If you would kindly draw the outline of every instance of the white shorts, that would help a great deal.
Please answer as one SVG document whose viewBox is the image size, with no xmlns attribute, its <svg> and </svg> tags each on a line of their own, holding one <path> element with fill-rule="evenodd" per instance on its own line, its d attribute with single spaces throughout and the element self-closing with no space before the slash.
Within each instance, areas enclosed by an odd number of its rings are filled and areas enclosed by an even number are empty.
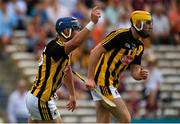
<svg viewBox="0 0 180 124">
<path fill-rule="evenodd" d="M 51 120 L 55 119 L 60 116 L 60 114 L 55 104 L 55 101 L 53 100 L 47 101 L 49 102 L 44 102 L 40 100 L 29 92 L 27 94 L 26 101 L 26 105 L 29 112 L 29 114 L 32 120 Z"/>
<path fill-rule="evenodd" d="M 118 91 L 116 90 L 118 89 L 112 86 L 106 87 L 108 86 L 96 86 L 96 89 L 103 95 L 110 99 L 121 98 L 121 97 Z M 91 92 L 92 97 L 94 101 L 102 100 L 102 99 L 93 89 Z"/>
</svg>

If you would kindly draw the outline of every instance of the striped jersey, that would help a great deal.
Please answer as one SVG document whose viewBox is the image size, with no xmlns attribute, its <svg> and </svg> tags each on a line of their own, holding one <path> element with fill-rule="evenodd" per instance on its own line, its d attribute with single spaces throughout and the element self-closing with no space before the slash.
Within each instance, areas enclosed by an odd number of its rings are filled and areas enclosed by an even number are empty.
<svg viewBox="0 0 180 124">
<path fill-rule="evenodd" d="M 59 39 L 55 39 L 50 42 L 49 42 L 42 53 L 39 65 L 38 73 L 31 89 L 31 93 L 43 101 L 49 101 L 56 91 L 61 85 L 61 82 L 63 78 L 64 73 L 63 71 L 70 61 L 69 56 L 65 53 L 64 49 L 64 45 L 63 42 L 59 41 L 57 40 Z"/>
<path fill-rule="evenodd" d="M 118 85 L 118 78 L 120 73 L 128 68 L 130 64 L 136 64 L 140 65 L 141 63 L 141 57 L 143 53 L 144 49 L 144 46 L 142 42 L 138 39 L 134 39 L 132 33 L 130 29 L 119 29 L 112 32 L 108 35 L 105 38 L 101 43 L 106 50 L 107 50 L 107 52 L 102 54 L 98 63 L 96 67 L 94 78 L 95 81 L 97 85 L 102 86 L 113 86 L 117 87 Z"/>
</svg>

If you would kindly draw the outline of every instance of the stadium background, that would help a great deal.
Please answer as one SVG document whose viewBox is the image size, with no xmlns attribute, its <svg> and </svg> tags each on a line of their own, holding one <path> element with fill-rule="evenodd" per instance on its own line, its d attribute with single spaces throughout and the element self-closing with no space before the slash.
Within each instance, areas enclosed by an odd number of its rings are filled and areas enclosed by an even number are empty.
<svg viewBox="0 0 180 124">
<path fill-rule="evenodd" d="M 146 106 L 147 102 L 142 91 L 146 81 L 137 82 L 130 77 L 128 71 L 124 73 L 120 76 L 120 85 L 119 89 L 133 117 L 133 122 L 180 122 L 180 54 L 180 1 L 178 0 L 1 0 L 0 3 L 0 122 L 15 122 L 15 119 L 12 119 L 16 114 L 25 112 L 23 96 L 14 100 L 9 100 L 15 90 L 29 89 L 35 77 L 38 64 L 38 59 L 42 50 L 47 42 L 55 36 L 54 25 L 55 21 L 60 17 L 69 16 L 73 16 L 79 19 L 83 26 L 87 24 L 91 8 L 96 5 L 100 6 L 102 11 L 102 16 L 98 24 L 84 44 L 81 45 L 77 50 L 72 53 L 72 66 L 74 70 L 85 76 L 87 72 L 88 60 L 89 52 L 95 45 L 101 41 L 103 37 L 109 33 L 109 32 L 118 28 L 125 28 L 130 27 L 130 23 L 129 19 L 130 13 L 134 10 L 146 10 L 152 13 L 153 19 L 153 37 L 144 41 L 145 47 L 143 58 L 143 65 L 145 66 L 150 62 L 155 62 L 155 68 L 159 69 L 163 77 L 162 83 L 160 85 L 160 90 L 155 101 L 157 106 L 150 109 Z M 77 108 L 73 113 L 66 110 L 65 106 L 68 94 L 65 87 L 61 87 L 57 94 L 61 99 L 57 101 L 57 104 L 60 109 L 64 122 L 95 122 L 95 107 L 92 101 L 89 93 L 82 84 L 76 81 L 76 94 L 78 99 Z M 156 76 L 152 77 L 153 85 L 158 80 Z M 26 120 L 20 119 L 21 123 Z M 113 119 L 114 123 L 117 120 Z M 15 106 L 11 104 L 16 103 Z"/>
</svg>

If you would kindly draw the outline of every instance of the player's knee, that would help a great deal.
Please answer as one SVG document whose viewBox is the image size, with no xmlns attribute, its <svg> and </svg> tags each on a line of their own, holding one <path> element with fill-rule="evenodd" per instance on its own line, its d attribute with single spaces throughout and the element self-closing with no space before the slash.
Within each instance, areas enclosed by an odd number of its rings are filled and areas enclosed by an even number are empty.
<svg viewBox="0 0 180 124">
<path fill-rule="evenodd" d="M 127 123 L 131 123 L 131 117 L 132 116 L 128 115 L 126 116 L 125 117 L 124 122 Z"/>
<path fill-rule="evenodd" d="M 130 114 L 124 114 L 126 115 L 122 116 L 118 119 L 120 123 L 131 123 L 131 118 Z"/>
</svg>

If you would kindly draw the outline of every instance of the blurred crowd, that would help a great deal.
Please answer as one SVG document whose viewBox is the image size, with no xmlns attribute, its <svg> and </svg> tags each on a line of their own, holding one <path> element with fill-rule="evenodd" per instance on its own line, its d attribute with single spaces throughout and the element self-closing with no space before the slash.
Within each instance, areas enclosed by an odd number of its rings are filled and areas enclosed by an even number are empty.
<svg viewBox="0 0 180 124">
<path fill-rule="evenodd" d="M 96 45 L 109 33 L 113 30 L 120 28 L 129 28 L 131 25 L 129 18 L 130 18 L 130 13 L 135 10 L 144 10 L 148 11 L 152 13 L 153 21 L 153 35 L 151 39 L 146 39 L 144 42 L 145 46 L 144 59 L 149 68 L 157 67 L 157 62 L 154 56 L 153 50 L 151 49 L 152 44 L 157 44 L 180 45 L 180 0 L 0 0 L 0 59 L 3 58 L 4 52 L 6 45 L 11 44 L 12 39 L 14 30 L 22 30 L 26 32 L 26 36 L 27 41 L 26 45 L 27 51 L 35 54 L 38 60 L 42 50 L 46 44 L 51 38 L 56 36 L 54 25 L 58 18 L 68 16 L 72 16 L 78 18 L 83 28 L 89 20 L 89 15 L 92 7 L 97 5 L 101 8 L 102 18 L 101 16 L 100 21 L 92 32 L 87 41 L 83 44 L 76 50 L 72 54 L 72 66 L 74 70 L 85 76 L 87 72 L 89 53 L 92 48 Z M 159 75 L 156 80 L 151 80 L 147 81 L 144 85 L 144 92 L 147 99 L 148 103 L 146 107 L 151 109 L 148 110 L 153 110 L 157 108 L 156 99 L 159 87 L 159 84 L 163 82 L 161 73 L 158 69 L 150 72 L 155 75 Z M 133 107 L 139 102 L 138 98 L 134 100 L 131 98 L 136 98 L 135 94 L 133 91 L 126 94 L 129 94 L 127 102 L 132 112 L 137 117 L 136 111 L 137 107 Z M 77 82 L 76 88 L 81 89 L 87 93 L 83 96 L 80 89 L 76 91 L 78 91 L 77 95 L 79 99 L 84 98 L 89 98 L 89 94 L 85 91 L 87 90 Z M 121 74 L 120 79 L 121 84 L 119 88 L 120 93 L 125 91 L 125 84 L 122 82 L 125 82 L 126 74 Z M 65 94 L 64 86 L 59 92 Z M 58 95 L 61 97 L 66 98 L 67 96 Z M 148 85 L 148 83 L 153 83 L 152 85 Z M 154 91 L 152 95 L 150 91 Z M 151 94 L 149 98 L 147 96 Z"/>
<path fill-rule="evenodd" d="M 83 48 L 86 47 L 84 51 L 85 54 L 88 53 L 88 50 L 101 41 L 105 35 L 107 35 L 109 32 L 118 28 L 126 28 L 131 26 L 129 18 L 130 14 L 133 10 L 145 10 L 151 12 L 153 17 L 153 35 L 151 40 L 146 44 L 174 44 L 172 45 L 180 44 L 180 24 L 179 26 L 180 18 L 180 4 L 179 0 L 0 0 L 0 39 L 1 39 L 0 46 L 2 51 L 5 45 L 10 43 L 13 35 L 13 30 L 25 30 L 27 33 L 27 51 L 31 52 L 35 51 L 38 55 L 40 51 L 44 46 L 47 41 L 47 38 L 52 37 L 56 35 L 54 27 L 54 24 L 58 18 L 68 16 L 73 16 L 79 19 L 83 27 L 88 22 L 89 18 L 89 14 L 92 7 L 98 5 L 101 9 L 102 16 L 98 26 L 94 30 L 89 38 L 90 42 L 86 42 Z"/>
</svg>

